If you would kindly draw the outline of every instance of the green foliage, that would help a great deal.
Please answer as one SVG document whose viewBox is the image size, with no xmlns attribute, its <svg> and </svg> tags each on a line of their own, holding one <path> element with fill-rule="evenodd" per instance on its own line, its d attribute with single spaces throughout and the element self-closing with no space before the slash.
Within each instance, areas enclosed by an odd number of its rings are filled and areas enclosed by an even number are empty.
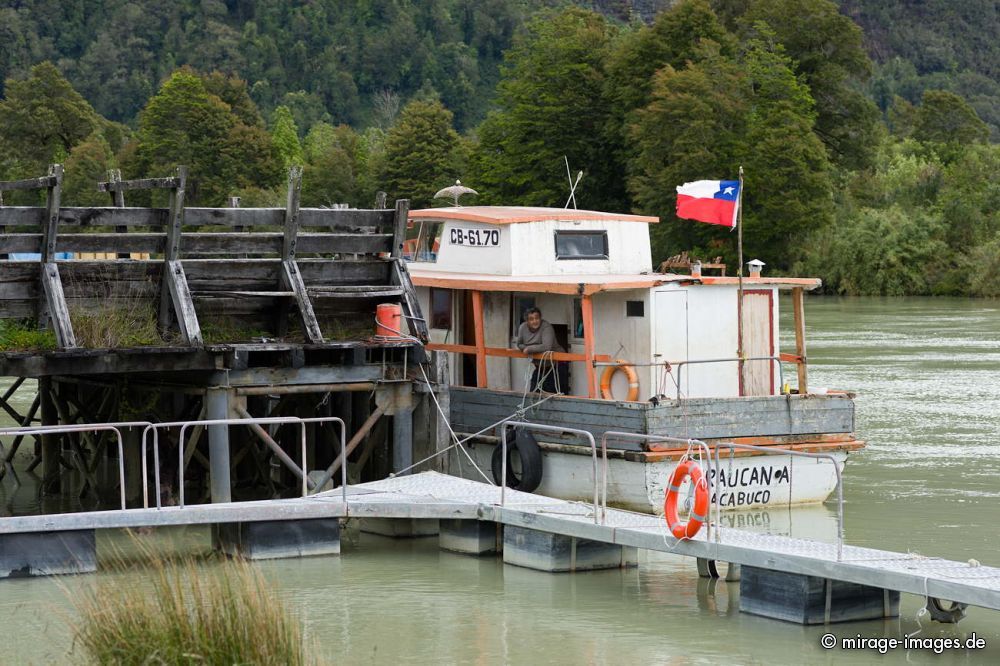
<svg viewBox="0 0 1000 666">
<path fill-rule="evenodd" d="M 605 55 L 610 45 L 614 29 L 599 15 L 579 9 L 569 9 L 554 14 L 544 13 L 530 23 L 527 34 L 516 39 L 506 59 L 498 89 L 497 110 L 485 120 L 479 131 L 480 145 L 476 155 L 475 185 L 487 201 L 533 205 L 563 205 L 568 194 L 564 155 L 575 173 L 579 168 L 586 172 L 576 199 L 581 207 L 620 211 L 626 206 L 621 176 L 623 168 L 614 158 L 613 146 L 605 139 L 610 110 L 603 100 Z"/>
<path fill-rule="evenodd" d="M 208 91 L 203 80 L 191 69 L 180 69 L 170 77 L 141 113 L 135 153 L 122 160 L 129 174 L 158 175 L 168 174 L 177 163 L 187 165 L 192 183 L 189 189 L 189 200 L 192 204 L 221 205 L 234 189 L 245 187 L 267 187 L 277 183 L 281 176 L 280 156 L 266 131 L 262 127 L 246 125 L 231 109 L 230 105 Z"/>
<path fill-rule="evenodd" d="M 362 194 L 358 189 L 357 174 L 360 168 L 361 137 L 345 124 L 335 128 L 327 123 L 320 122 L 312 126 L 305 139 L 303 148 L 305 163 L 301 198 L 303 206 L 317 206 L 345 203 L 360 207 L 370 202 L 362 200 Z"/>
<path fill-rule="evenodd" d="M 303 157 L 298 135 L 298 130 L 291 112 L 287 106 L 278 106 L 274 111 L 272 122 L 273 128 L 271 134 L 272 140 L 283 163 L 286 168 L 295 165 L 301 165 Z"/>
<path fill-rule="evenodd" d="M 44 351 L 56 349 L 56 340 L 54 332 L 50 329 L 39 331 L 34 322 L 0 319 L 0 351 Z"/>
<path fill-rule="evenodd" d="M 432 205 L 434 193 L 454 181 L 460 166 L 453 161 L 460 138 L 452 126 L 452 114 L 438 102 L 413 101 L 402 110 L 397 124 L 390 130 L 385 141 L 385 156 L 381 172 L 381 183 L 391 200 L 398 198 L 409 198 L 413 209 Z"/>
<path fill-rule="evenodd" d="M 30 76 L 22 80 L 9 79 L 5 82 L 6 98 L 0 101 L 0 125 L 4 138 L 5 148 L 21 161 L 26 175 L 41 175 L 49 163 L 64 159 L 74 147 L 101 128 L 101 119 L 87 101 L 75 90 L 52 63 L 44 62 L 31 68 Z"/>
<path fill-rule="evenodd" d="M 100 132 L 95 131 L 87 139 L 73 147 L 65 161 L 62 200 L 63 205 L 72 206 L 109 206 L 109 194 L 97 190 L 96 183 L 107 180 L 107 172 L 115 163 L 111 147 Z"/>
<path fill-rule="evenodd" d="M 913 135 L 916 140 L 931 143 L 969 144 L 985 142 L 989 137 L 989 129 L 967 102 L 954 93 L 938 90 L 926 90 L 923 94 L 921 103 L 916 113 Z"/>
<path fill-rule="evenodd" d="M 861 29 L 847 17 L 839 13 L 837 5 L 830 0 L 752 0 L 745 15 L 739 20 L 744 38 L 758 34 L 762 23 L 774 32 L 774 39 L 782 44 L 794 64 L 794 70 L 808 86 L 817 106 L 816 132 L 829 150 L 831 159 L 837 163 L 852 168 L 863 167 L 870 163 L 872 146 L 876 145 L 877 107 L 859 90 L 871 75 L 871 63 L 863 47 Z"/>
</svg>

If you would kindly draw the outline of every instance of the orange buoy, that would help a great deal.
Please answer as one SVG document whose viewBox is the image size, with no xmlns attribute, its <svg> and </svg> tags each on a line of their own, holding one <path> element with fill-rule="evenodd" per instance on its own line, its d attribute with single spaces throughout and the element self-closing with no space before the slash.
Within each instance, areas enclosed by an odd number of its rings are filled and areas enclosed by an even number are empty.
<svg viewBox="0 0 1000 666">
<path fill-rule="evenodd" d="M 619 371 L 623 371 L 628 379 L 629 385 L 629 391 L 625 400 L 628 401 L 634 401 L 638 400 L 640 387 L 638 376 L 633 366 L 627 361 L 619 359 L 614 361 L 615 365 L 607 367 L 602 375 L 600 385 L 601 397 L 605 399 L 614 399 L 611 387 L 612 380 L 615 373 Z"/>
<path fill-rule="evenodd" d="M 673 472 L 669 484 L 664 503 L 664 513 L 669 529 L 676 539 L 693 538 L 707 519 L 710 502 L 710 497 L 708 485 L 701 468 L 695 461 L 688 459 L 680 462 Z M 677 507 L 680 487 L 686 477 L 690 477 L 695 490 L 694 505 L 690 512 L 688 521 L 684 524 L 679 520 Z"/>
<path fill-rule="evenodd" d="M 402 331 L 402 314 L 401 305 L 394 303 L 389 303 L 385 304 L 378 304 L 376 310 L 376 336 L 397 339 L 405 337 Z"/>
</svg>

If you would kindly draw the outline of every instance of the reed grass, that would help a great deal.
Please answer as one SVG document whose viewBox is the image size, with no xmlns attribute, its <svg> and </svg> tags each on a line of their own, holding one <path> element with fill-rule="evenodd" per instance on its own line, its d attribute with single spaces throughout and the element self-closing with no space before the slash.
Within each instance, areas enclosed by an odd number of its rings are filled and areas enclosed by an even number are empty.
<svg viewBox="0 0 1000 666">
<path fill-rule="evenodd" d="M 56 349 L 56 340 L 54 332 L 50 329 L 46 330 L 39 330 L 33 322 L 8 320 L 0 320 L 0 351 L 43 351 Z"/>
<path fill-rule="evenodd" d="M 246 561 L 221 559 L 207 564 L 192 557 L 173 557 L 154 554 L 144 548 L 140 564 L 120 556 L 113 558 L 109 575 L 75 595 L 73 602 L 80 618 L 73 625 L 74 643 L 92 663 L 129 665 L 168 664 L 252 665 L 264 666 L 316 664 L 307 654 L 299 625 L 257 569 Z M 135 585 L 136 576 L 145 575 L 144 580 Z"/>
</svg>

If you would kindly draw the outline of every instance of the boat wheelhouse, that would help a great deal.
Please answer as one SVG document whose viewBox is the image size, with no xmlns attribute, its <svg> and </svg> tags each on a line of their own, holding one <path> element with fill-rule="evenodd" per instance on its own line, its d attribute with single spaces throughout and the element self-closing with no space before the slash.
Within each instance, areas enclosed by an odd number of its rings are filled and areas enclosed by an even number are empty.
<svg viewBox="0 0 1000 666">
<path fill-rule="evenodd" d="M 853 398 L 848 393 L 808 392 L 803 293 L 821 286 L 819 279 L 751 276 L 743 278 L 654 272 L 648 226 L 659 221 L 654 217 L 568 209 L 495 206 L 458 206 L 410 211 L 410 228 L 404 251 L 430 332 L 430 348 L 451 353 L 451 420 L 456 431 L 474 433 L 528 406 L 532 422 L 584 428 L 598 437 L 609 431 L 701 439 L 709 443 L 762 445 L 833 454 L 841 466 L 848 452 L 864 446 L 854 436 Z M 719 479 L 722 506 L 763 506 L 824 500 L 835 487 L 835 472 L 828 462 L 739 450 Z M 609 502 L 645 511 L 662 510 L 663 488 L 671 466 L 685 451 L 669 444 L 608 439 L 612 459 Z M 541 444 L 545 466 L 538 492 L 564 498 L 588 498 L 592 484 L 588 445 L 548 436 Z M 511 345 L 526 309 L 538 307 L 565 351 L 530 358 Z M 533 363 L 569 362 L 570 383 L 555 397 L 533 395 L 528 385 Z M 795 353 L 781 352 L 778 326 L 780 291 L 790 291 L 795 317 Z M 497 438 L 491 434 L 476 438 L 477 456 L 487 465 Z"/>
</svg>

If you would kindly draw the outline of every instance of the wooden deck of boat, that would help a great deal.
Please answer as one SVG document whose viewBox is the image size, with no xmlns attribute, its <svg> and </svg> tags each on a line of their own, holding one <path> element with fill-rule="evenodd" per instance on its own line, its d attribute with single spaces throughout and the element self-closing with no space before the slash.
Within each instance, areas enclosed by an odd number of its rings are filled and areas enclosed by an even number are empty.
<svg viewBox="0 0 1000 666">
<path fill-rule="evenodd" d="M 730 528 L 716 529 L 710 540 L 703 531 L 693 540 L 677 541 L 668 532 L 662 517 L 611 509 L 595 523 L 592 505 L 507 490 L 502 505 L 500 487 L 432 472 L 427 472 L 347 487 L 346 502 L 340 489 L 305 498 L 146 509 L 138 509 L 0 518 L 0 534 L 177 525 L 334 518 L 458 519 L 486 521 L 599 542 L 620 545 L 876 587 L 1000 610 L 1000 568 L 897 552 L 756 533 Z"/>
</svg>

